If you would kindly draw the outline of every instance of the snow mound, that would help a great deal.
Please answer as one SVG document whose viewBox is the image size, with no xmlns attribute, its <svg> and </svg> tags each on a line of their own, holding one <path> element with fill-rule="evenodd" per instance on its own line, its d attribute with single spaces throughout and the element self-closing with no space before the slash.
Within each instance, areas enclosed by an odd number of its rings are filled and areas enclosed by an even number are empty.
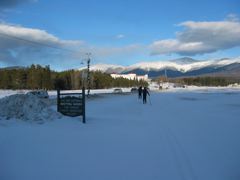
<svg viewBox="0 0 240 180">
<path fill-rule="evenodd" d="M 52 109 L 47 101 L 37 97 L 31 94 L 16 94 L 14 95 L 8 96 L 4 98 L 0 99 L 0 116 L 2 116 L 8 119 L 14 118 L 26 121 L 34 121 L 39 123 L 43 123 L 44 121 L 51 120 L 58 118 L 60 118 L 60 114 L 55 111 Z"/>
</svg>

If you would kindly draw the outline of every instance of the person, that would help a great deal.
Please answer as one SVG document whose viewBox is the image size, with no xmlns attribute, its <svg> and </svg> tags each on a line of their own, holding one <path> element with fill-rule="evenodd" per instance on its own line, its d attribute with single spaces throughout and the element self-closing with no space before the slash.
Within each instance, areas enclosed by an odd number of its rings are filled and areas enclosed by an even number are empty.
<svg viewBox="0 0 240 180">
<path fill-rule="evenodd" d="M 143 92 L 142 87 L 141 85 L 138 89 L 138 98 L 141 99 L 142 97 L 142 90 Z"/>
<path fill-rule="evenodd" d="M 147 95 L 151 96 L 150 95 L 150 94 L 148 90 L 147 91 L 147 87 L 144 87 L 142 94 L 143 92 L 143 104 L 146 104 L 147 102 Z"/>
</svg>

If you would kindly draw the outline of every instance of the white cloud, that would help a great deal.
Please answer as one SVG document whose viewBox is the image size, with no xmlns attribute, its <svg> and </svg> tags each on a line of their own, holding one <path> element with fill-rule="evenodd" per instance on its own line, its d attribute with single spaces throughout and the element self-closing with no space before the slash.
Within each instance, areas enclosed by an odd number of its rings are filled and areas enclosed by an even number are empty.
<svg viewBox="0 0 240 180">
<path fill-rule="evenodd" d="M 13 40 L 9 37 L 21 38 L 31 41 L 33 41 L 39 43 L 45 43 L 49 45 L 61 46 L 70 45 L 78 45 L 82 43 L 79 41 L 60 40 L 60 39 L 53 35 L 46 32 L 47 31 L 37 29 L 27 28 L 19 26 L 6 24 L 0 24 L 0 28 L 1 38 L 4 38 L 4 40 L 9 42 L 9 41 Z M 1 41 L 0 44 L 5 45 L 5 42 Z M 16 44 L 12 44 L 13 46 Z M 18 44 L 17 42 L 16 47 Z M 21 41 L 18 42 L 21 43 Z M 28 43 L 23 43 L 26 44 Z"/>
<path fill-rule="evenodd" d="M 178 25 L 184 27 L 184 30 L 176 33 L 176 39 L 171 39 L 161 40 L 153 42 L 150 46 L 151 51 L 152 51 L 151 55 L 164 54 L 170 54 L 174 53 L 182 55 L 192 55 L 208 53 L 215 52 L 215 51 L 229 49 L 235 47 L 240 46 L 240 22 L 236 21 L 226 21 L 215 22 L 198 22 L 190 21 L 184 22 Z"/>
<path fill-rule="evenodd" d="M 122 39 L 125 38 L 125 35 L 121 34 L 119 34 L 115 37 L 118 39 Z"/>
<path fill-rule="evenodd" d="M 20 64 L 39 63 L 43 62 L 47 63 L 53 56 L 59 58 L 64 56 L 69 52 L 60 49 L 76 49 L 84 44 L 82 41 L 62 40 L 55 36 L 46 32 L 47 31 L 37 29 L 27 28 L 19 26 L 1 23 L 0 26 L 0 61 L 10 65 L 15 64 Z M 50 47 L 56 47 L 55 48 Z"/>
<path fill-rule="evenodd" d="M 228 14 L 225 20 L 228 21 L 236 21 L 234 22 L 239 21 L 239 19 L 238 15 L 234 14 Z"/>
<path fill-rule="evenodd" d="M 142 52 L 144 48 L 140 45 L 136 44 L 129 45 L 116 47 L 110 46 L 97 46 L 91 45 L 82 41 L 74 40 L 63 40 L 54 35 L 49 33 L 44 30 L 30 28 L 14 25 L 4 23 L 0 23 L 0 63 L 7 65 L 28 65 L 33 63 L 42 64 L 49 64 L 55 66 L 53 67 L 60 66 L 67 68 L 71 67 L 75 64 L 79 65 L 78 63 L 83 59 L 86 52 L 91 52 L 96 61 L 96 59 L 106 60 L 112 58 L 127 57 Z M 66 52 L 66 49 L 71 50 Z"/>
</svg>

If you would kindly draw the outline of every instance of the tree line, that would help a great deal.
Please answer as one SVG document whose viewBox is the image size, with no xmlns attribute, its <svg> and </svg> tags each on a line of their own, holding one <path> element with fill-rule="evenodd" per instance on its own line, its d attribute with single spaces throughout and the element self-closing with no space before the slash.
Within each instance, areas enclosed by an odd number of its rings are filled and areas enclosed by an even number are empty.
<svg viewBox="0 0 240 180">
<path fill-rule="evenodd" d="M 236 83 L 240 83 L 240 80 L 235 78 L 225 77 L 187 77 L 189 78 L 184 78 L 172 79 L 169 81 L 176 83 L 187 85 L 205 86 L 226 86 L 230 84 Z"/>
<path fill-rule="evenodd" d="M 55 89 L 72 90 L 81 89 L 85 83 L 85 85 L 87 84 L 86 79 L 86 70 L 70 70 L 58 72 L 50 69 L 50 66 L 32 65 L 30 67 L 22 68 L 4 69 L 0 69 L 0 89 L 36 89 L 57 90 Z M 99 71 L 90 72 L 90 83 L 91 89 L 98 89 L 118 87 L 125 87 L 144 86 L 148 86 L 147 82 L 144 81 L 130 80 L 122 78 L 113 79 L 109 74 L 103 73 Z"/>
</svg>

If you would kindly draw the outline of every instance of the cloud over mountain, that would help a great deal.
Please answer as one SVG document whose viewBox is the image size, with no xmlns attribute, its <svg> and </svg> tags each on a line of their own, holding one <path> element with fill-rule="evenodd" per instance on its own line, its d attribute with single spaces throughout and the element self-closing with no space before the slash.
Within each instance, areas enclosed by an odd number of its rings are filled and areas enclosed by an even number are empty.
<svg viewBox="0 0 240 180">
<path fill-rule="evenodd" d="M 141 55 L 148 56 L 149 54 L 153 55 L 166 54 L 172 54 L 172 53 L 186 56 L 190 56 L 200 54 L 210 53 L 221 50 L 224 50 L 240 46 L 240 23 L 235 16 L 231 15 L 228 20 L 216 22 L 202 22 L 188 21 L 178 24 L 185 29 L 176 33 L 176 39 L 166 39 L 155 41 L 150 44 L 136 43 L 112 45 L 112 44 L 97 45 L 79 40 L 65 40 L 44 30 L 40 29 L 23 27 L 23 26 L 4 23 L 0 23 L 0 65 L 6 66 L 13 65 L 29 65 L 33 63 L 38 64 L 49 64 L 54 66 L 54 68 L 72 68 L 79 65 L 84 58 L 86 52 L 91 52 L 95 62 L 100 62 L 109 63 L 113 61 L 116 63 L 120 64 L 123 59 Z"/>
<path fill-rule="evenodd" d="M 240 46 L 240 21 L 227 21 L 212 22 L 201 22 L 187 21 L 178 25 L 184 27 L 184 30 L 176 33 L 176 39 L 169 39 L 161 40 L 153 42 L 150 46 L 151 52 L 152 55 L 165 54 L 170 54 L 174 53 L 182 55 L 192 55 L 208 53 L 214 52 L 220 50 L 230 49 L 231 48 Z"/>
</svg>

